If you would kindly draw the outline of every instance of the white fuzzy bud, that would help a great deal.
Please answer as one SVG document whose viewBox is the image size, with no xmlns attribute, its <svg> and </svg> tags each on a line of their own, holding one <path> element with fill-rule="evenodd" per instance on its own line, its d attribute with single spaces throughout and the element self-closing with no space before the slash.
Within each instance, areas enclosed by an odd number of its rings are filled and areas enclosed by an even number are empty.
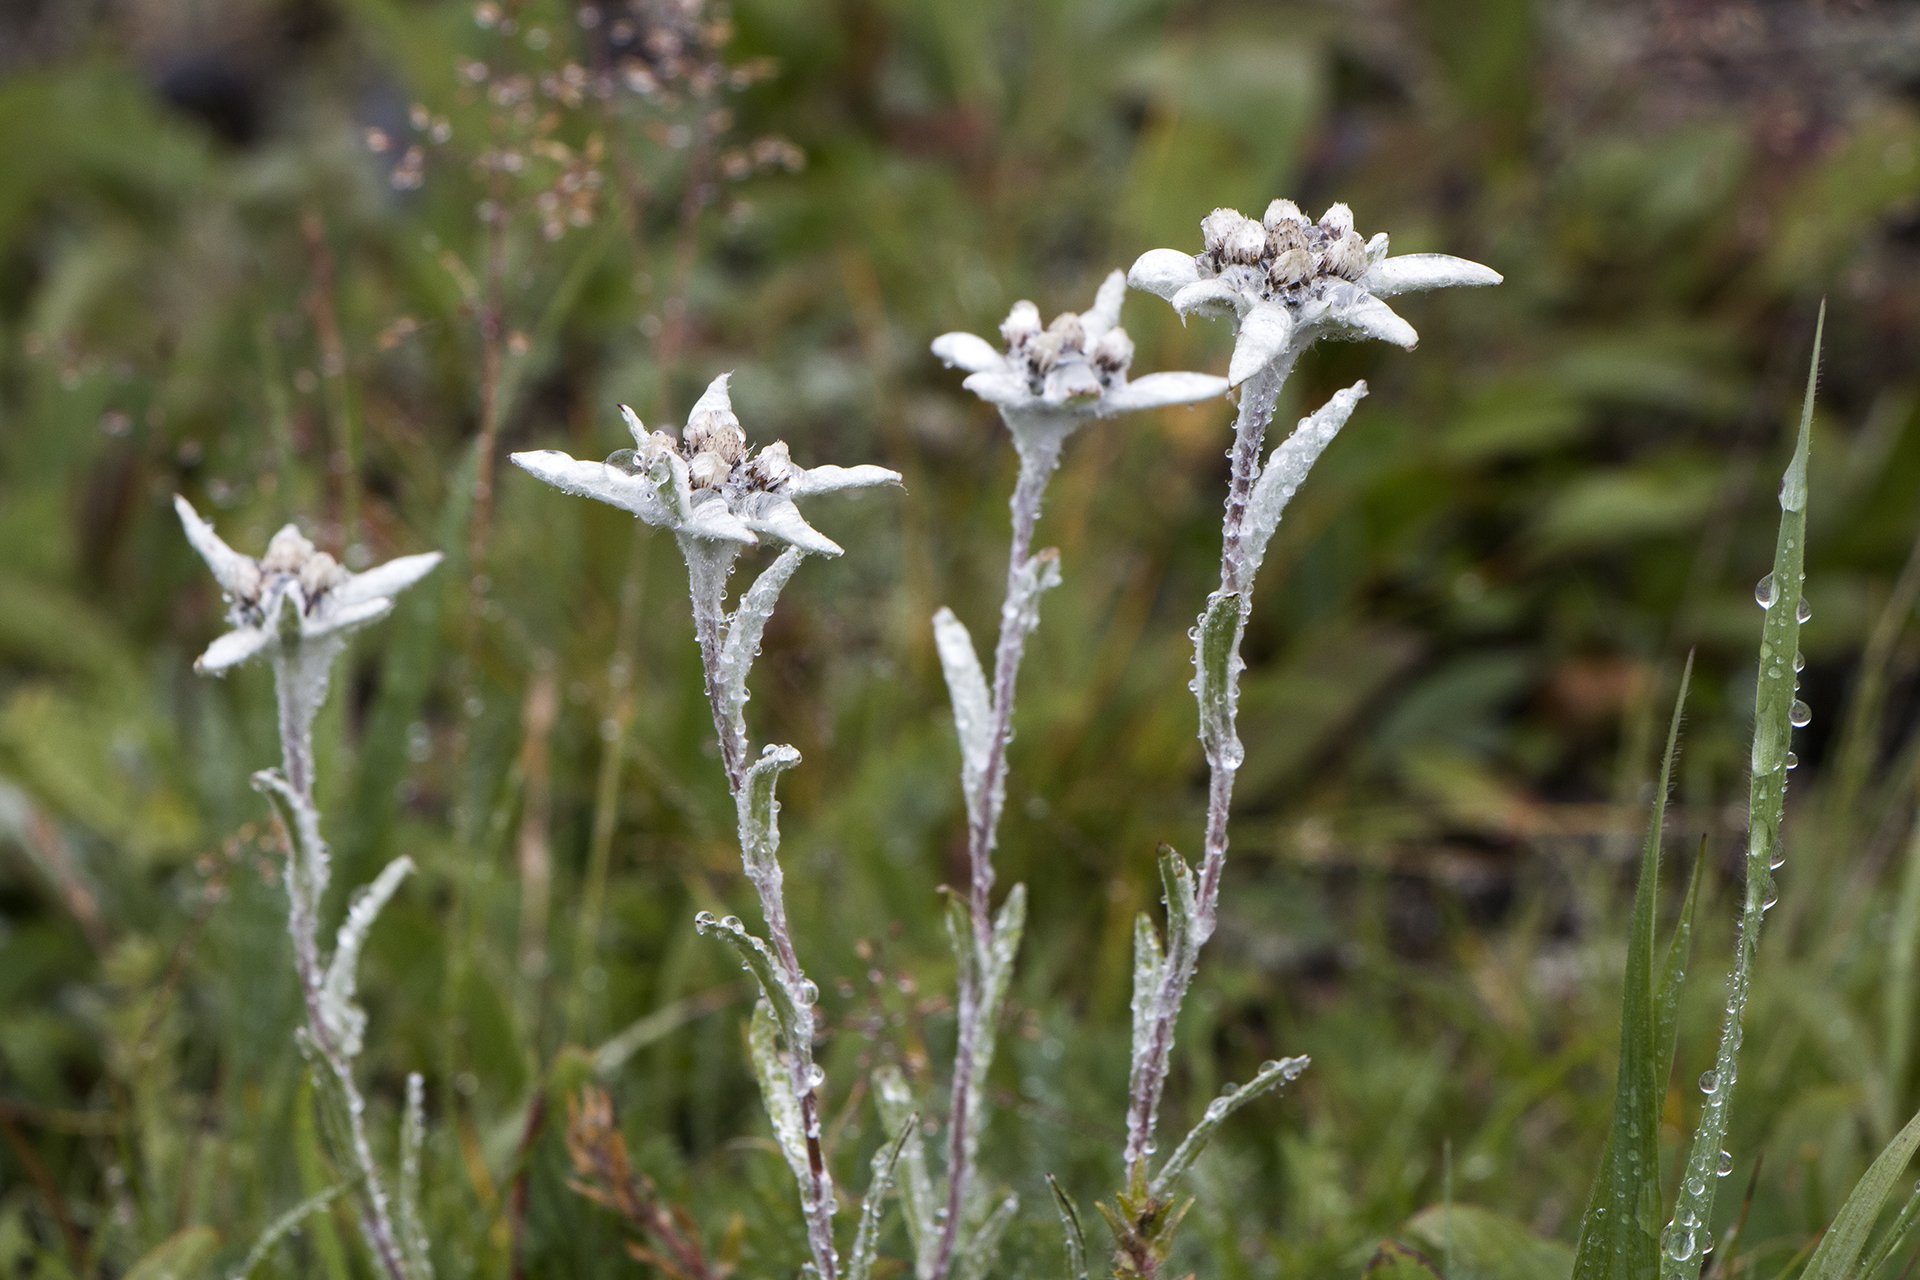
<svg viewBox="0 0 1920 1280">
<path fill-rule="evenodd" d="M 1273 230 L 1286 222 L 1304 228 L 1307 220 L 1297 204 L 1290 200 L 1282 198 L 1276 198 L 1269 203 L 1264 218 L 1264 226 L 1269 230 Z"/>
</svg>

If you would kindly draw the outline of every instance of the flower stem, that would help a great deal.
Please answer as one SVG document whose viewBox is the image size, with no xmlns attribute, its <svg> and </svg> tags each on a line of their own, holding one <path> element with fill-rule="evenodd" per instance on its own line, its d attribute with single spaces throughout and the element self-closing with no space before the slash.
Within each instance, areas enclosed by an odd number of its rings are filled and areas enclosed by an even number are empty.
<svg viewBox="0 0 1920 1280">
<path fill-rule="evenodd" d="M 279 726 L 285 774 L 296 819 L 286 824 L 288 927 L 305 1012 L 307 1041 L 340 1090 L 348 1133 L 349 1155 L 358 1173 L 362 1232 L 388 1280 L 415 1280 L 401 1250 L 388 1199 L 367 1135 L 364 1099 L 352 1075 L 351 1060 L 331 1034 L 323 1010 L 324 967 L 321 957 L 318 916 L 328 880 L 327 853 L 318 839 L 319 816 L 313 797 L 312 726 L 324 695 L 333 642 L 321 641 L 317 651 L 296 647 L 274 661 Z"/>
<path fill-rule="evenodd" d="M 1228 850 L 1228 824 L 1233 787 L 1241 759 L 1235 732 L 1240 651 L 1254 583 L 1242 548 L 1246 514 L 1261 467 L 1262 447 L 1282 388 L 1298 355 L 1291 346 L 1241 387 L 1223 526 L 1220 587 L 1208 603 L 1229 596 L 1238 597 L 1238 614 L 1227 671 L 1226 721 L 1208 749 L 1209 783 L 1204 853 L 1198 881 L 1193 929 L 1171 936 L 1160 982 L 1150 1005 L 1152 1022 L 1147 1050 L 1133 1067 L 1124 1162 L 1130 1171 L 1142 1168 L 1153 1152 L 1159 1105 L 1163 1095 L 1178 1016 L 1197 966 L 1200 951 L 1216 927 L 1218 898 Z"/>
<path fill-rule="evenodd" d="M 704 681 L 729 787 L 744 832 L 751 822 L 746 784 L 748 744 L 743 705 L 728 699 L 721 657 L 729 624 L 725 611 L 726 582 L 737 554 L 736 548 L 683 538 L 696 636 L 702 657 Z M 791 1086 L 799 1106 L 809 1171 L 802 1193 L 810 1251 L 821 1280 L 837 1280 L 838 1260 L 833 1235 L 834 1191 L 821 1140 L 822 1129 L 812 1037 L 812 1014 L 803 1009 L 801 1033 L 789 1037 L 787 1063 Z M 808 984 L 792 938 L 783 891 L 784 878 L 777 859 L 751 860 L 743 841 L 742 852 L 747 874 L 757 893 L 775 956 L 789 991 L 798 991 Z"/>
<path fill-rule="evenodd" d="M 1016 686 L 1026 641 L 1032 629 L 1036 577 L 1030 565 L 1032 542 L 1046 487 L 1058 465 L 1068 427 L 1050 427 L 1037 431 L 1015 431 L 1021 465 L 1010 505 L 1012 526 L 1006 587 L 996 648 L 992 700 L 993 721 L 982 785 L 969 814 L 969 913 L 976 958 L 963 974 L 958 995 L 958 1024 L 950 1110 L 947 1206 L 932 1274 L 937 1280 L 947 1275 L 953 1260 L 974 1166 L 981 1117 L 976 1110 L 982 1078 L 990 1064 L 981 1050 L 989 1015 L 981 987 L 989 972 L 994 934 L 990 900 L 996 876 L 992 862 L 1004 800 Z"/>
</svg>

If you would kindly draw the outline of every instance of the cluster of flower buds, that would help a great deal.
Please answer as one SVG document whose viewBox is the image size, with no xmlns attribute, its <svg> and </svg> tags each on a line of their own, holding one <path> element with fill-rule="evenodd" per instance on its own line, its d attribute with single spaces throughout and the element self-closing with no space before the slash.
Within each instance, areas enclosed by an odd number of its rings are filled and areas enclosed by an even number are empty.
<svg viewBox="0 0 1920 1280">
<path fill-rule="evenodd" d="M 1201 278 L 1224 278 L 1231 286 L 1275 300 L 1296 300 L 1318 282 L 1329 280 L 1358 282 L 1377 258 L 1384 256 L 1388 241 L 1383 233 L 1371 245 L 1354 232 L 1352 212 L 1345 204 L 1335 204 L 1315 223 L 1290 200 L 1274 199 L 1259 222 L 1231 209 L 1219 208 L 1202 221 L 1203 252 L 1195 257 Z"/>
<path fill-rule="evenodd" d="M 1031 301 L 1019 301 L 999 328 L 1007 345 L 1006 366 L 1025 376 L 1030 393 L 1056 402 L 1098 396 L 1123 384 L 1133 355 L 1133 344 L 1123 328 L 1094 319 L 1094 314 L 1062 313 L 1043 329 L 1037 307 Z"/>
</svg>

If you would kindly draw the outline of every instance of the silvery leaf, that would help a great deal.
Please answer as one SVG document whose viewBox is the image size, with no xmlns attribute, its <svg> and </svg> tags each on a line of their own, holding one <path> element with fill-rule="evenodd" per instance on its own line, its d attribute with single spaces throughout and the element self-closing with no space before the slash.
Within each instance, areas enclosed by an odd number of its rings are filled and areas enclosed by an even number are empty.
<svg viewBox="0 0 1920 1280">
<path fill-rule="evenodd" d="M 394 601 L 384 596 L 336 607 L 330 599 L 319 609 L 303 618 L 302 639 L 315 640 L 330 636 L 341 635 L 385 617 L 394 608 Z"/>
<path fill-rule="evenodd" d="M 1307 1057 L 1299 1056 L 1266 1062 L 1253 1079 L 1246 1084 L 1229 1090 L 1213 1100 L 1206 1108 L 1203 1116 L 1154 1176 L 1150 1185 L 1150 1194 L 1157 1198 L 1164 1198 L 1171 1194 L 1174 1185 L 1192 1164 L 1219 1128 L 1233 1113 L 1259 1097 L 1298 1078 L 1311 1063 Z"/>
<path fill-rule="evenodd" d="M 981 813 L 992 735 L 992 707 L 989 689 L 968 629 L 949 608 L 941 607 L 933 617 L 937 648 L 947 682 L 962 756 L 964 789 L 970 815 Z"/>
<path fill-rule="evenodd" d="M 357 964 L 372 925 L 401 882 L 415 868 L 410 858 L 403 855 L 390 862 L 373 882 L 356 893 L 339 928 L 334 952 L 326 970 L 319 995 L 320 1015 L 340 1054 L 349 1059 L 358 1055 L 365 1024 L 365 1013 L 357 1007 Z"/>
<path fill-rule="evenodd" d="M 1363 381 L 1334 394 L 1324 406 L 1300 421 L 1288 438 L 1273 450 L 1250 498 L 1243 528 L 1243 555 L 1249 576 L 1256 572 L 1286 507 L 1321 454 L 1352 415 L 1359 401 L 1368 393 L 1367 384 Z"/>
<path fill-rule="evenodd" d="M 635 411 L 627 405 L 621 404 L 619 409 L 633 439 L 637 450 L 646 450 L 649 446 L 651 434 Z"/>
<path fill-rule="evenodd" d="M 753 661 L 758 654 L 765 627 L 773 612 L 779 596 L 804 557 L 805 551 L 791 547 L 779 555 L 758 577 L 743 595 L 727 628 L 719 659 L 719 672 L 729 713 L 737 718 L 747 699 L 747 682 Z"/>
</svg>

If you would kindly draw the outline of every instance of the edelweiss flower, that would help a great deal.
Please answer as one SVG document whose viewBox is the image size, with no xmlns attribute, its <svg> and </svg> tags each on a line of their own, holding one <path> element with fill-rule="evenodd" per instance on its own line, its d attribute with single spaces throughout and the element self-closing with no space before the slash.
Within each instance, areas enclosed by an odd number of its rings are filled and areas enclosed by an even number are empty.
<svg viewBox="0 0 1920 1280">
<path fill-rule="evenodd" d="M 946 333 L 933 341 L 932 352 L 948 365 L 968 371 L 963 387 L 1010 413 L 1081 419 L 1194 402 L 1223 394 L 1228 386 L 1223 378 L 1184 372 L 1155 373 L 1130 382 L 1126 374 L 1135 349 L 1117 320 L 1128 281 L 1116 270 L 1102 284 L 1093 307 L 1085 313 L 1063 313 L 1043 330 L 1038 309 L 1030 301 L 1017 302 L 999 330 L 1008 347 L 1004 354 L 984 338 L 965 332 Z"/>
<path fill-rule="evenodd" d="M 778 440 L 752 453 L 728 395 L 729 373 L 716 377 L 693 408 L 680 441 L 664 431 L 649 431 L 630 407 L 620 406 L 636 446 L 617 451 L 602 462 L 579 460 L 554 449 L 513 453 L 511 462 L 562 491 L 603 501 L 684 538 L 749 545 L 765 537 L 817 554 L 838 556 L 843 549 L 806 523 L 793 499 L 815 494 L 901 482 L 899 473 L 875 465 L 800 467 L 792 462 L 787 444 Z"/>
<path fill-rule="evenodd" d="M 1202 222 L 1204 250 L 1196 256 L 1172 249 L 1153 249 L 1136 261 L 1128 277 L 1132 286 L 1168 299 L 1180 314 L 1233 315 L 1237 322 L 1237 338 L 1228 378 L 1236 386 L 1265 367 L 1290 346 L 1324 336 L 1385 340 L 1410 349 L 1418 342 L 1416 331 L 1381 300 L 1397 294 L 1444 287 L 1498 285 L 1503 276 L 1484 265 L 1442 254 L 1415 254 L 1389 258 L 1385 232 L 1364 241 L 1354 230 L 1351 210 L 1344 204 L 1332 205 L 1317 223 L 1309 221 L 1292 201 L 1275 199 L 1259 222 L 1230 209 L 1217 209 Z"/>
<path fill-rule="evenodd" d="M 438 551 L 401 557 L 362 573 L 350 573 L 329 554 L 319 550 L 290 523 L 273 536 L 263 557 L 256 559 L 233 551 L 183 497 L 175 496 L 175 507 L 189 540 L 210 568 L 228 601 L 231 630 L 216 639 L 195 662 L 197 672 L 219 675 L 269 650 L 335 637 L 385 616 L 393 607 L 393 597 L 425 576 L 443 559 Z"/>
</svg>

